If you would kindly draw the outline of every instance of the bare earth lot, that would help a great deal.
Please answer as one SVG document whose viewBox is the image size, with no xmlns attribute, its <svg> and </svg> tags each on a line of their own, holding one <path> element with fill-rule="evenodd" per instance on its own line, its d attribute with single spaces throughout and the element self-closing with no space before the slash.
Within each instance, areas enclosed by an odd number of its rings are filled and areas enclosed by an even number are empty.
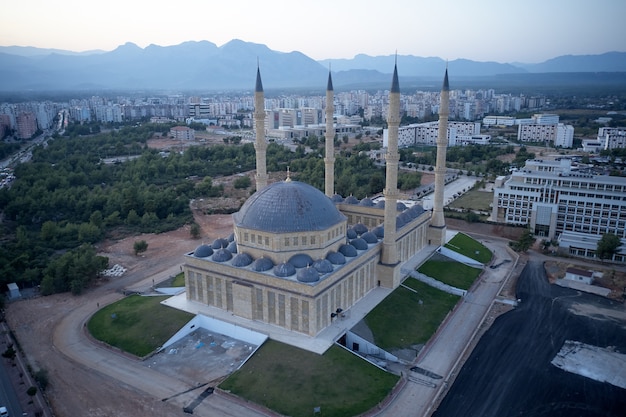
<svg viewBox="0 0 626 417">
<path fill-rule="evenodd" d="M 102 280 L 98 286 L 79 296 L 60 294 L 44 297 L 37 297 L 12 303 L 7 307 L 6 318 L 33 367 L 47 369 L 49 376 L 48 397 L 56 416 L 114 416 L 123 417 L 155 415 L 163 416 L 183 415 L 181 405 L 163 402 L 132 387 L 121 385 L 110 377 L 86 368 L 67 358 L 53 346 L 54 331 L 62 319 L 71 311 L 108 295 L 114 296 L 126 288 L 131 288 L 140 281 L 181 263 L 183 254 L 196 248 L 203 240 L 209 242 L 216 238 L 226 236 L 232 232 L 231 215 L 211 215 L 196 214 L 196 222 L 202 227 L 202 238 L 196 240 L 190 237 L 189 227 L 158 235 L 149 234 L 101 244 L 100 253 L 110 258 L 110 266 L 118 264 L 128 269 L 122 277 Z M 149 244 L 148 250 L 139 257 L 133 255 L 133 243 L 141 238 Z M 29 405 L 23 404 L 28 415 L 35 415 L 36 404 Z M 25 390 L 24 385 L 19 385 L 21 390 Z"/>
</svg>

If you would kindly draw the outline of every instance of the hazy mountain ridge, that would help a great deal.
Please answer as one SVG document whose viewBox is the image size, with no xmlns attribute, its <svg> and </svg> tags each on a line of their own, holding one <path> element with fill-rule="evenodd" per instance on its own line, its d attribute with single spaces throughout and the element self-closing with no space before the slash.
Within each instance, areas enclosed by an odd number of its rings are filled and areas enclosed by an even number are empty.
<svg viewBox="0 0 626 417">
<path fill-rule="evenodd" d="M 102 89 L 135 90 L 143 89 L 174 90 L 253 90 L 257 62 L 260 66 L 265 90 L 289 88 L 313 88 L 321 90 L 325 87 L 328 69 L 332 69 L 335 88 L 375 86 L 388 87 L 393 66 L 397 59 L 401 85 L 438 87 L 446 64 L 455 78 L 498 77 L 509 75 L 514 78 L 533 73 L 574 72 L 626 72 L 626 52 L 610 52 L 598 55 L 561 56 L 538 64 L 483 62 L 460 59 L 447 62 L 440 58 L 405 55 L 371 56 L 360 54 L 351 59 L 332 59 L 316 61 L 297 51 L 285 53 L 271 50 L 265 45 L 237 40 L 233 40 L 220 47 L 209 41 L 191 41 L 172 46 L 150 45 L 143 49 L 132 43 L 127 43 L 110 52 L 92 51 L 82 53 L 29 47 L 0 47 L 0 91 L 42 90 Z"/>
</svg>

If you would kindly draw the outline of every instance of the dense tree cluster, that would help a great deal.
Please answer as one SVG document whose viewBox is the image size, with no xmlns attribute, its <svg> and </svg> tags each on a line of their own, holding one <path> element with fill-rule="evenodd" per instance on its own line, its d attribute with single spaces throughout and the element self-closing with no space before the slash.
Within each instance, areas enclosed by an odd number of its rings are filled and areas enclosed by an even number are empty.
<svg viewBox="0 0 626 417">
<path fill-rule="evenodd" d="M 87 124 L 88 131 L 74 126 L 65 137 L 56 136 L 45 146 L 34 149 L 31 162 L 18 165 L 15 170 L 16 179 L 11 187 L 0 190 L 0 208 L 4 217 L 2 228 L 3 243 L 0 247 L 0 283 L 17 282 L 21 285 L 40 285 L 44 294 L 64 291 L 81 292 L 107 264 L 106 258 L 97 257 L 93 245 L 113 230 L 124 233 L 169 231 L 193 221 L 188 202 L 194 198 L 216 197 L 223 194 L 223 187 L 213 185 L 213 178 L 255 169 L 255 152 L 252 143 L 236 146 L 217 145 L 209 147 L 191 146 L 184 153 L 160 152 L 146 148 L 146 142 L 156 131 L 167 132 L 169 126 L 147 125 L 106 130 L 95 135 L 81 136 L 99 130 Z M 385 172 L 364 154 L 345 152 L 337 157 L 335 172 L 338 193 L 362 198 L 383 191 Z M 303 144 L 294 151 L 270 142 L 267 153 L 268 171 L 286 171 L 289 166 L 295 179 L 311 184 L 321 190 L 324 186 L 324 161 L 319 151 L 306 153 Z M 237 179 L 236 187 L 247 188 L 252 184 L 246 175 Z M 402 180 L 406 184 L 415 184 L 415 179 L 408 176 Z"/>
<path fill-rule="evenodd" d="M 466 169 L 476 174 L 480 173 L 484 174 L 501 175 L 506 173 L 511 164 L 497 158 L 501 156 L 515 153 L 515 148 L 511 145 L 504 146 L 492 145 L 470 145 L 466 146 L 447 147 L 446 160 L 448 166 L 462 170 Z M 432 146 L 420 146 L 418 147 L 404 148 L 399 150 L 401 161 L 406 164 L 412 164 L 419 167 L 434 166 L 436 163 L 436 147 Z M 534 158 L 534 154 L 527 152 L 525 147 L 521 147 L 512 165 L 523 166 L 526 159 L 530 159 Z"/>
<path fill-rule="evenodd" d="M 184 153 L 161 153 L 146 148 L 145 143 L 153 133 L 148 126 L 109 131 L 89 137 L 57 137 L 45 147 L 41 146 L 34 150 L 31 162 L 18 165 L 15 170 L 16 179 L 11 187 L 0 190 L 0 208 L 4 217 L 2 228 L 3 243 L 0 247 L 1 283 L 15 282 L 28 285 L 42 284 L 47 292 L 68 291 L 79 292 L 90 280 L 78 280 L 70 274 L 52 274 L 47 267 L 62 256 L 81 258 L 76 248 L 95 243 L 102 239 L 109 230 L 121 228 L 130 232 L 161 232 L 177 228 L 192 220 L 189 202 L 191 198 L 220 196 L 223 192 L 222 186 L 213 186 L 211 177 L 231 174 L 252 169 L 255 163 L 254 149 L 251 144 L 240 146 L 216 146 L 209 148 L 192 147 Z M 91 257 L 94 263 L 100 267 L 101 260 Z M 104 163 L 107 159 L 116 163 Z"/>
<path fill-rule="evenodd" d="M 8 157 L 14 153 L 20 148 L 20 144 L 18 143 L 8 143 L 0 141 L 0 159 L 4 159 Z"/>
</svg>

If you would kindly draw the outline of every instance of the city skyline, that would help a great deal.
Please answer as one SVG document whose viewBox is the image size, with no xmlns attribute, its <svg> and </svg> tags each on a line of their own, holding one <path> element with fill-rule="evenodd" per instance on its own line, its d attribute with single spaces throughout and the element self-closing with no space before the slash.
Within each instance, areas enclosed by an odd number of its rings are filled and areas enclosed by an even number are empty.
<svg viewBox="0 0 626 417">
<path fill-rule="evenodd" d="M 460 58 L 481 61 L 536 63 L 562 55 L 599 54 L 612 51 L 625 51 L 626 27 L 620 20 L 626 10 L 626 3 L 619 0 L 601 0 L 592 6 L 584 0 L 563 2 L 519 1 L 503 4 L 494 0 L 431 2 L 393 0 L 382 7 L 380 2 L 365 0 L 356 5 L 345 1 L 333 2 L 326 0 L 305 5 L 277 0 L 262 2 L 243 0 L 234 8 L 224 3 L 208 4 L 199 0 L 190 0 L 185 7 L 173 8 L 170 3 L 159 0 L 127 2 L 111 0 L 104 9 L 86 8 L 83 2 L 73 0 L 57 3 L 40 0 L 26 0 L 6 5 L 7 18 L 0 29 L 0 46 L 28 46 L 68 50 L 78 52 L 93 50 L 110 51 L 130 41 L 143 48 L 151 44 L 163 46 L 175 45 L 188 41 L 209 41 L 221 46 L 234 39 L 263 44 L 274 50 L 282 52 L 299 51 L 316 60 L 350 58 L 361 53 L 373 56 L 394 54 L 437 57 L 452 60 Z"/>
</svg>

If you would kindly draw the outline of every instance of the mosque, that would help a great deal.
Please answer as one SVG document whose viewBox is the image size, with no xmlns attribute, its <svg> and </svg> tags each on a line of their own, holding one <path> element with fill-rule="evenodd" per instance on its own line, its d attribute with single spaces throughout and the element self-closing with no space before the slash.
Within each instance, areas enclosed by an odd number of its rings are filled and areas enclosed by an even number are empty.
<svg viewBox="0 0 626 417">
<path fill-rule="evenodd" d="M 256 165 L 256 191 L 233 217 L 233 234 L 208 245 L 204 244 L 184 256 L 184 271 L 187 302 L 202 304 L 205 312 L 219 311 L 219 318 L 230 316 L 245 322 L 277 326 L 286 331 L 314 338 L 357 303 L 378 287 L 396 289 L 404 277 L 399 270 L 405 262 L 428 245 L 440 245 L 444 243 L 446 228 L 443 212 L 443 197 L 449 104 L 448 74 L 446 69 L 441 96 L 433 211 L 426 211 L 420 204 L 408 208 L 400 201 L 397 186 L 399 157 L 398 148 L 398 129 L 400 122 L 400 92 L 396 63 L 389 96 L 388 129 L 388 146 L 386 152 L 386 184 L 383 201 L 375 203 L 370 199 L 344 198 L 334 193 L 334 164 L 333 87 L 330 72 L 326 91 L 325 174 L 325 193 L 305 183 L 288 179 L 269 184 L 266 169 L 266 152 L 264 95 L 260 72 L 257 67 L 255 95 Z"/>
</svg>

